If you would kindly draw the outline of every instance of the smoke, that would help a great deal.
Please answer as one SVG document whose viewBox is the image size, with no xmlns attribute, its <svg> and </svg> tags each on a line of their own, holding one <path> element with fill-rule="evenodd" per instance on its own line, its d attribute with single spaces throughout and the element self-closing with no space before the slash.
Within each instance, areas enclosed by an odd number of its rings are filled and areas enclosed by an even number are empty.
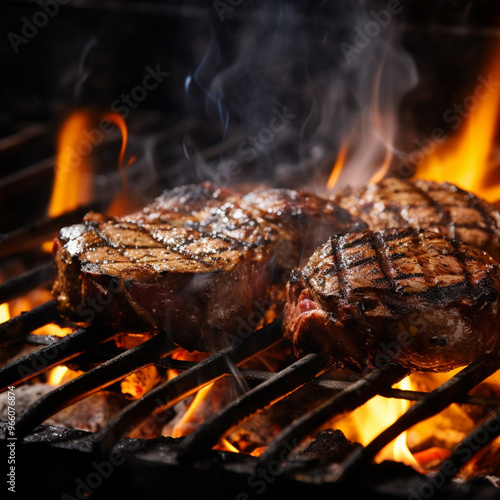
<svg viewBox="0 0 500 500">
<path fill-rule="evenodd" d="M 398 106 L 402 98 L 418 81 L 413 59 L 405 52 L 398 39 L 396 26 L 404 20 L 404 7 L 396 0 L 386 2 L 346 1 L 335 2 L 253 2 L 250 6 L 243 2 L 230 13 L 242 22 L 214 19 L 215 32 L 220 33 L 223 25 L 225 37 L 214 35 L 200 64 L 189 83 L 202 87 L 205 94 L 207 115 L 221 125 L 225 135 L 230 131 L 242 129 L 245 145 L 240 144 L 236 152 L 222 154 L 212 169 L 218 169 L 229 162 L 236 162 L 244 173 L 251 172 L 253 181 L 264 180 L 275 186 L 304 187 L 321 192 L 342 143 L 349 142 L 346 169 L 341 178 L 342 183 L 365 183 L 387 158 L 386 152 L 391 150 L 398 128 Z M 276 109 L 293 117 L 279 133 L 270 126 Z"/>
</svg>

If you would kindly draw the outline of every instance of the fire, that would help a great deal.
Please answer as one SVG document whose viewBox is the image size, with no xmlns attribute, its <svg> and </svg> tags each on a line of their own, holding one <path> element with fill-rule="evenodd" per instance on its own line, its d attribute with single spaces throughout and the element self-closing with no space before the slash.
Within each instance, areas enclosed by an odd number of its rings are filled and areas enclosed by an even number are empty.
<svg viewBox="0 0 500 500">
<path fill-rule="evenodd" d="M 136 399 L 148 392 L 155 386 L 160 379 L 157 368 L 154 366 L 148 366 L 128 376 L 121 382 L 120 386 L 122 393 L 130 395 L 134 399 Z"/>
<path fill-rule="evenodd" d="M 57 366 L 51 370 L 48 374 L 47 383 L 53 386 L 58 386 L 71 380 L 77 377 L 83 373 L 82 371 L 71 370 L 65 366 Z"/>
<path fill-rule="evenodd" d="M 126 165 L 124 163 L 125 153 L 127 145 L 128 139 L 128 130 L 125 122 L 123 118 L 119 114 L 115 113 L 108 113 L 103 116 L 103 118 L 108 120 L 115 124 L 121 132 L 122 138 L 122 142 L 120 151 L 119 155 L 118 164 L 122 178 L 125 194 L 129 193 L 128 192 L 128 185 L 127 178 L 125 174 L 125 168 L 131 165 L 135 161 L 136 157 L 134 156 L 130 158 Z"/>
<path fill-rule="evenodd" d="M 364 405 L 344 417 L 339 421 L 335 423 L 335 427 L 343 431 L 347 438 L 360 443 L 365 446 L 370 442 L 379 434 L 396 420 L 410 407 L 409 401 L 386 398 L 381 396 L 377 396 Z M 385 460 L 392 460 L 402 462 L 413 467 L 418 470 L 422 470 L 420 466 L 409 450 L 406 443 L 407 432 L 405 432 L 383 449 L 376 457 L 376 462 L 381 462 Z M 410 389 L 412 385 L 408 376 L 395 387 L 402 389 Z"/>
<path fill-rule="evenodd" d="M 94 171 L 93 154 L 95 147 L 99 145 L 102 139 L 102 133 L 97 126 L 106 120 L 114 124 L 119 130 L 122 136 L 122 140 L 118 162 L 124 188 L 123 192 L 117 195 L 108 211 L 109 215 L 118 215 L 126 213 L 130 210 L 131 206 L 125 169 L 135 161 L 136 157 L 131 157 L 125 164 L 125 155 L 128 139 L 128 130 L 124 119 L 118 113 L 107 113 L 100 115 L 83 110 L 72 113 L 64 123 L 58 135 L 54 182 L 48 212 L 48 217 L 54 217 L 89 203 L 93 198 L 93 181 Z M 43 243 L 43 250 L 49 254 L 52 250 L 52 241 Z M 96 138 L 100 135 L 100 139 Z"/>
<path fill-rule="evenodd" d="M 327 182 L 327 189 L 332 190 L 337 183 L 341 173 L 345 164 L 348 148 L 347 142 L 344 142 L 341 146 L 338 156 L 335 163 L 333 167 L 329 178 Z"/>
<path fill-rule="evenodd" d="M 48 384 L 51 385 L 56 386 L 60 385 L 61 382 L 64 376 L 68 371 L 69 370 L 67 367 L 63 366 L 57 366 L 51 370 L 48 376 Z"/>
<path fill-rule="evenodd" d="M 172 437 L 181 437 L 193 431 L 196 426 L 198 419 L 196 414 L 202 403 L 207 397 L 213 387 L 213 383 L 199 390 L 188 409 L 177 423 L 171 433 Z"/>
<path fill-rule="evenodd" d="M 80 111 L 72 114 L 63 125 L 58 137 L 57 151 L 55 167 L 55 176 L 52 194 L 48 212 L 49 217 L 54 217 L 91 201 L 92 197 L 92 180 L 93 166 L 91 156 L 91 149 L 89 141 L 85 139 L 84 133 L 92 128 L 92 121 L 88 112 Z"/>
<path fill-rule="evenodd" d="M 212 405 L 210 403 L 209 398 L 214 398 L 213 391 L 214 383 L 212 383 L 199 390 L 189 407 L 174 427 L 171 433 L 171 437 L 180 437 L 188 434 L 194 431 L 195 428 L 206 420 L 207 411 L 211 409 Z M 239 449 L 231 443 L 225 438 L 221 438 L 217 444 L 212 448 L 221 451 L 227 451 L 235 453 L 240 453 Z"/>
<path fill-rule="evenodd" d="M 225 438 L 222 438 L 218 444 L 214 446 L 214 449 L 222 451 L 228 451 L 234 453 L 239 453 L 239 450 Z"/>
<path fill-rule="evenodd" d="M 474 92 L 464 99 L 463 105 L 453 108 L 458 110 L 456 114 L 452 116 L 459 131 L 455 136 L 444 142 L 440 141 L 436 146 L 429 144 L 421 151 L 426 154 L 426 147 L 430 153 L 417 167 L 415 178 L 421 179 L 452 182 L 463 188 L 480 195 L 489 201 L 493 202 L 500 198 L 500 186 L 498 174 L 498 162 L 493 161 L 492 152 L 494 147 L 500 100 L 500 86 L 494 83 L 500 80 L 500 60 L 495 60 L 488 74 L 488 78 L 480 77 Z M 470 112 L 468 117 L 465 113 L 464 108 Z M 490 79 L 494 84 L 489 84 Z"/>
<path fill-rule="evenodd" d="M 122 179 L 123 187 L 123 191 L 116 196 L 107 211 L 110 216 L 122 215 L 130 211 L 134 207 L 129 194 L 128 183 L 128 179 L 126 173 L 126 168 L 133 164 L 137 157 L 133 156 L 125 163 L 125 153 L 128 141 L 128 128 L 123 118 L 118 113 L 107 113 L 103 118 L 108 120 L 115 124 L 121 132 L 122 138 L 122 142 L 118 161 L 118 165 Z"/>
<path fill-rule="evenodd" d="M 9 307 L 7 303 L 5 303 L 0 305 L 0 323 L 2 323 L 8 321 L 10 318 Z"/>
</svg>

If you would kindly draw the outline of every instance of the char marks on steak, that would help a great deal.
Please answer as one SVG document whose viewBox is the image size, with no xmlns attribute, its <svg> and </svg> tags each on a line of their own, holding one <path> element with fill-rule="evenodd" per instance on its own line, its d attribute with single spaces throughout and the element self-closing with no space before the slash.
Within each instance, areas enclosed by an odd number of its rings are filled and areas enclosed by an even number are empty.
<svg viewBox="0 0 500 500">
<path fill-rule="evenodd" d="M 425 371 L 445 371 L 470 363 L 481 354 L 499 349 L 499 317 L 500 267 L 488 254 L 457 240 L 452 241 L 434 232 L 409 228 L 397 229 L 393 228 L 380 232 L 367 231 L 334 237 L 318 248 L 302 271 L 294 270 L 287 289 L 287 301 L 284 314 L 284 326 L 286 335 L 293 343 L 296 354 L 300 356 L 312 352 L 326 353 L 332 363 L 362 370 L 370 363 L 376 365 L 392 360 L 410 369 Z"/>
<path fill-rule="evenodd" d="M 388 177 L 377 183 L 371 183 L 359 189 L 349 188 L 331 198 L 332 200 L 351 213 L 367 222 L 370 229 L 377 231 L 395 227 L 412 227 L 433 230 L 452 239 L 458 239 L 475 247 L 486 251 L 500 262 L 500 214 L 497 209 L 484 200 L 449 183 L 440 183 L 422 180 L 403 180 L 393 177 Z"/>
<path fill-rule="evenodd" d="M 54 246 L 56 277 L 53 290 L 61 313 L 79 323 L 87 323 L 96 318 L 123 331 L 168 331 L 176 343 L 187 349 L 209 351 L 222 347 L 237 334 L 237 329 L 268 296 L 272 272 L 277 263 L 288 270 L 297 265 L 304 245 L 303 226 L 321 221 L 319 235 L 322 240 L 308 237 L 307 241 L 324 242 L 330 233 L 342 233 L 365 226 L 328 200 L 320 200 L 312 194 L 283 190 L 269 190 L 256 195 L 243 196 L 228 189 L 218 189 L 208 183 L 185 186 L 166 192 L 141 211 L 124 217 L 111 217 L 89 212 L 81 224 L 63 228 Z"/>
</svg>

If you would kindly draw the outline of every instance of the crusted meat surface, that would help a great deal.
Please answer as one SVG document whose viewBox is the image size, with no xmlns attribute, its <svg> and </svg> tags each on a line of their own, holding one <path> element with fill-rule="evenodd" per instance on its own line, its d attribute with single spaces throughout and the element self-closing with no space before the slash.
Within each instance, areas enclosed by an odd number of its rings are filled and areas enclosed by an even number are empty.
<svg viewBox="0 0 500 500">
<path fill-rule="evenodd" d="M 373 231 L 382 230 L 394 227 L 403 227 L 407 226 L 435 231 L 452 239 L 458 239 L 487 252 L 500 262 L 500 212 L 493 206 L 484 200 L 449 183 L 440 183 L 422 180 L 411 181 L 388 177 L 375 184 L 371 183 L 359 189 L 347 189 L 331 198 L 334 202 L 365 221 Z"/>
<path fill-rule="evenodd" d="M 285 334 L 293 343 L 297 356 L 312 352 L 323 352 L 335 363 L 362 370 L 369 364 L 378 365 L 388 361 L 394 361 L 410 369 L 425 371 L 445 371 L 470 363 L 481 354 L 499 349 L 499 321 L 500 267 L 488 254 L 457 240 L 450 240 L 434 232 L 409 228 L 392 229 L 379 232 L 365 231 L 332 238 L 314 253 L 302 271 L 295 270 L 288 285 L 284 321 Z"/>
<path fill-rule="evenodd" d="M 242 323 L 256 310 L 256 305 L 267 299 L 273 269 L 277 261 L 285 270 L 298 265 L 306 241 L 301 231 L 301 225 L 322 220 L 320 239 L 311 236 L 311 241 L 323 242 L 330 233 L 343 233 L 365 225 L 329 201 L 317 199 L 314 195 L 283 190 L 273 190 L 253 196 L 243 196 L 229 189 L 217 189 L 209 183 L 185 186 L 167 192 L 141 211 L 124 217 L 109 217 L 96 213 L 88 213 L 82 223 L 62 229 L 54 245 L 56 278 L 53 289 L 61 313 L 79 323 L 89 323 L 95 318 L 124 331 L 167 331 L 176 343 L 188 349 L 210 351 L 226 345 Z M 280 216 L 283 226 L 272 218 Z"/>
</svg>

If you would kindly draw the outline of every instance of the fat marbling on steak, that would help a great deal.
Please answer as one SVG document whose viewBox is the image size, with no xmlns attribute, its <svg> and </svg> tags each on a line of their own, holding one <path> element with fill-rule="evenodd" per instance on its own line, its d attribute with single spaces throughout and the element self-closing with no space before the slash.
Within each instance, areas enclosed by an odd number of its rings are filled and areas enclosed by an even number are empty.
<svg viewBox="0 0 500 500">
<path fill-rule="evenodd" d="M 370 183 L 358 189 L 348 188 L 333 196 L 332 200 L 348 211 L 364 220 L 373 231 L 382 230 L 394 227 L 410 227 L 433 230 L 452 239 L 458 239 L 475 247 L 487 251 L 494 258 L 500 262 L 500 212 L 492 205 L 479 197 L 452 184 L 444 182 L 440 183 L 423 180 L 402 180 L 395 177 L 387 177 L 377 183 Z"/>
<path fill-rule="evenodd" d="M 288 271 L 333 233 L 342 233 L 363 228 L 364 224 L 327 200 L 322 200 L 309 193 L 284 190 L 270 190 L 255 194 L 243 196 L 229 189 L 219 189 L 208 183 L 184 186 L 166 192 L 155 201 L 139 212 L 124 217 L 110 217 L 96 213 L 88 213 L 82 223 L 62 229 L 54 245 L 56 278 L 53 289 L 61 313 L 77 322 L 87 323 L 96 318 L 121 330 L 129 332 L 167 331 L 176 343 L 190 350 L 212 351 L 226 344 L 228 339 L 225 333 L 233 333 L 239 324 L 238 318 L 245 320 L 256 308 L 255 304 L 267 300 L 273 269 L 277 266 Z"/>
<path fill-rule="evenodd" d="M 445 371 L 468 364 L 485 352 L 497 351 L 500 345 L 499 322 L 500 267 L 488 254 L 457 240 L 450 240 L 432 231 L 409 228 L 393 229 L 378 232 L 368 231 L 333 237 L 313 254 L 302 271 L 294 270 L 287 289 L 287 301 L 284 314 L 284 329 L 298 356 L 311 352 L 325 353 L 332 363 L 362 370 L 382 353 L 404 367 L 421 371 Z"/>
</svg>

